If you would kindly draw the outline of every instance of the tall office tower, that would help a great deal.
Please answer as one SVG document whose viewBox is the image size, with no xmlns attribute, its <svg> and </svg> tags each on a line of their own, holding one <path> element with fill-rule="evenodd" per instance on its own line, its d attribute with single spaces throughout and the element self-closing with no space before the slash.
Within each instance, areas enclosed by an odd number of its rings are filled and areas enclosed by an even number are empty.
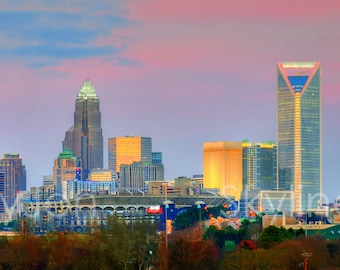
<svg viewBox="0 0 340 270">
<path fill-rule="evenodd" d="M 64 181 L 77 180 L 81 180 L 81 162 L 80 157 L 75 156 L 73 152 L 67 149 L 64 149 L 59 155 L 57 159 L 56 158 L 54 162 L 53 173 L 53 183 L 56 187 L 57 195 L 61 197 L 62 191 L 62 182 Z"/>
<path fill-rule="evenodd" d="M 155 165 L 150 161 L 141 161 L 139 162 L 134 162 L 131 164 L 122 164 L 120 167 L 121 171 L 120 172 L 120 188 L 126 189 L 133 193 L 137 193 L 145 190 L 147 181 L 157 181 L 164 180 L 164 168 L 163 164 L 159 164 Z"/>
<path fill-rule="evenodd" d="M 272 190 L 277 188 L 277 172 L 276 168 L 277 158 L 277 146 L 273 143 L 252 143 L 245 141 L 242 144 L 242 150 L 243 160 L 242 164 L 243 168 L 243 190 Z"/>
<path fill-rule="evenodd" d="M 120 165 L 124 164 L 128 165 L 134 162 L 147 161 L 152 161 L 152 140 L 150 137 L 128 136 L 123 137 L 116 137 L 108 139 L 108 168 L 116 172 L 120 172 Z"/>
<path fill-rule="evenodd" d="M 86 180 L 91 169 L 103 168 L 103 138 L 101 124 L 101 114 L 99 106 L 99 100 L 95 88 L 89 80 L 85 80 L 85 81 L 78 94 L 75 102 L 74 125 L 66 132 L 64 141 L 63 142 L 63 149 L 69 149 L 77 156 L 81 158 L 82 168 L 82 179 Z"/>
<path fill-rule="evenodd" d="M 234 200 L 239 200 L 242 189 L 242 142 L 237 142 L 219 141 L 217 142 L 206 142 L 203 146 L 203 178 L 204 188 L 219 188 L 221 195 L 232 196 L 236 199 Z"/>
<path fill-rule="evenodd" d="M 319 62 L 283 62 L 277 64 L 277 126 L 278 158 L 278 172 L 279 188 L 284 189 L 293 189 L 295 193 L 295 211 L 299 212 L 311 208 L 318 207 L 321 202 L 321 188 L 322 184 L 321 163 L 321 96 L 320 77 L 321 75 Z"/>
<path fill-rule="evenodd" d="M 13 206 L 18 192 L 26 190 L 26 167 L 22 164 L 22 159 L 18 153 L 5 153 L 0 161 L 0 213 L 4 210 L 5 204 L 9 207 Z"/>
</svg>

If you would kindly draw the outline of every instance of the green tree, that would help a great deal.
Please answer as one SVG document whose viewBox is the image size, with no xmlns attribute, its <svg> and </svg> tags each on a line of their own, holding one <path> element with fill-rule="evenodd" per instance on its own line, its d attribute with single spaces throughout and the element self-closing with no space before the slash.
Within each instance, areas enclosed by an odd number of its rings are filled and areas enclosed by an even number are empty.
<svg viewBox="0 0 340 270">
<path fill-rule="evenodd" d="M 183 230 L 183 229 L 191 227 L 199 221 L 200 216 L 200 214 L 202 218 L 202 212 L 203 210 L 201 208 L 199 209 L 195 207 L 193 207 L 189 209 L 184 211 L 178 215 L 175 219 L 173 223 L 173 228 L 176 230 Z M 201 214 L 200 212 L 201 210 Z"/>
<path fill-rule="evenodd" d="M 292 237 L 291 233 L 284 228 L 282 227 L 270 226 L 266 228 L 265 228 L 261 235 L 259 237 L 259 246 L 263 248 L 269 248 L 275 243 L 279 243 L 286 239 L 291 239 Z"/>
</svg>

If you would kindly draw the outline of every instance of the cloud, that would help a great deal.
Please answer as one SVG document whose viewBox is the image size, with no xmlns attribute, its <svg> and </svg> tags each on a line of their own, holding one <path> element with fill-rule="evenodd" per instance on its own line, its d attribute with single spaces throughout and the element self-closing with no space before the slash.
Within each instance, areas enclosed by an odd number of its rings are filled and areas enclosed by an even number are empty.
<svg viewBox="0 0 340 270">
<path fill-rule="evenodd" d="M 42 57 L 42 58 L 46 56 L 51 58 L 55 58 L 59 59 L 64 58 L 64 59 L 85 58 L 93 56 L 110 55 L 114 53 L 118 52 L 118 50 L 112 47 L 107 46 L 97 47 L 89 47 L 81 46 L 77 47 L 54 45 L 44 44 L 46 45 L 29 46 L 21 47 L 11 50 L 7 50 L 6 54 L 7 53 L 12 56 L 21 57 L 29 56 L 32 57 Z"/>
<path fill-rule="evenodd" d="M 140 19 L 147 22 L 164 22 L 176 20 L 178 22 L 185 22 L 220 21 L 243 21 L 248 22 L 265 21 L 269 22 L 275 20 L 285 21 L 289 20 L 296 21 L 317 21 L 326 19 L 330 20 L 338 18 L 340 3 L 336 0 L 327 0 L 323 3 L 307 0 L 286 0 L 283 4 L 279 4 L 275 1 L 269 0 L 259 0 L 255 1 L 247 0 L 215 0 L 211 1 L 201 0 L 183 0 L 179 1 L 167 0 L 158 1 L 142 0 L 137 1 L 129 1 L 124 5 L 129 11 L 131 17 Z"/>
<path fill-rule="evenodd" d="M 36 0 L 18 0 L 14 1 L 10 0 L 2 0 L 1 3 L 0 10 L 13 11 L 26 11 L 57 12 L 63 12 L 76 13 L 80 12 L 85 13 L 92 13 L 94 12 L 101 15 L 114 13 L 118 14 L 124 13 L 124 9 L 121 7 L 123 3 L 127 3 L 132 0 L 98 0 L 94 1 L 90 0 L 60 0 L 56 1 Z"/>
<path fill-rule="evenodd" d="M 116 62 L 124 65 L 135 63 L 129 59 L 124 60 L 119 54 L 123 49 L 127 47 L 124 40 L 120 39 L 120 45 L 109 42 L 98 44 L 97 40 L 103 40 L 103 37 L 114 34 L 114 30 L 119 30 L 130 27 L 138 22 L 113 14 L 87 13 L 77 13 L 64 11 L 60 12 L 42 11 L 1 11 L 0 33 L 3 46 L 0 50 L 0 57 L 9 58 L 12 60 L 27 59 L 27 66 L 32 67 L 41 67 L 45 65 L 59 64 L 61 60 L 86 58 L 95 56 L 106 58 L 118 57 Z"/>
</svg>

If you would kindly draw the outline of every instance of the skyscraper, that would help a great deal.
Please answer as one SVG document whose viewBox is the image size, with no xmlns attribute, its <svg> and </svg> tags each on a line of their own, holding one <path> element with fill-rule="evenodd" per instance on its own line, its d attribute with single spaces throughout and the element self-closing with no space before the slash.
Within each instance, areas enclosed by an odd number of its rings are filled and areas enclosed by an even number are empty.
<svg viewBox="0 0 340 270">
<path fill-rule="evenodd" d="M 242 142 L 217 141 L 219 142 L 205 142 L 203 146 L 203 182 L 204 188 L 212 188 L 210 189 L 219 188 L 221 195 L 233 196 L 237 200 L 239 200 L 242 189 Z"/>
<path fill-rule="evenodd" d="M 295 193 L 295 211 L 299 212 L 309 208 L 317 207 L 321 202 L 322 172 L 321 174 L 321 96 L 320 77 L 321 75 L 319 62 L 283 62 L 277 64 L 277 128 L 278 160 L 278 172 L 279 188 L 284 189 L 293 189 Z"/>
<path fill-rule="evenodd" d="M 78 94 L 75 102 L 74 125 L 66 132 L 64 141 L 63 142 L 63 149 L 69 149 L 77 156 L 81 158 L 82 170 L 82 179 L 87 179 L 89 171 L 93 169 L 103 168 L 103 138 L 101 124 L 101 114 L 99 106 L 99 100 L 95 89 L 90 80 L 85 80 L 85 81 Z"/>
<path fill-rule="evenodd" d="M 4 211 L 4 202 L 9 207 L 13 206 L 16 196 L 19 191 L 26 191 L 26 167 L 22 164 L 22 159 L 18 153 L 5 153 L 0 161 L 0 213 Z"/>
<path fill-rule="evenodd" d="M 108 139 L 108 165 L 109 169 L 116 172 L 120 172 L 120 165 L 125 164 L 123 165 L 128 165 L 134 162 L 147 161 L 152 161 L 152 140 L 150 137 L 130 136 L 126 136 L 124 137 L 116 137 Z"/>
</svg>

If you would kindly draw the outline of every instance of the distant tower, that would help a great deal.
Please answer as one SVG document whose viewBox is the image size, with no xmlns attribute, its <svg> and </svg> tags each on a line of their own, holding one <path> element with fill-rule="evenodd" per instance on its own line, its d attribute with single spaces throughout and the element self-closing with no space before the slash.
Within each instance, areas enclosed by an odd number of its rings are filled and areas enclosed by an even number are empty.
<svg viewBox="0 0 340 270">
<path fill-rule="evenodd" d="M 219 188 L 221 195 L 232 196 L 237 200 L 239 200 L 242 189 L 242 142 L 218 141 L 216 142 L 205 142 L 203 146 L 203 182 L 204 188 Z"/>
<path fill-rule="evenodd" d="M 319 62 L 283 62 L 277 64 L 277 125 L 278 161 L 278 172 L 279 188 L 288 190 L 293 189 L 295 193 L 295 211 L 299 212 L 311 208 L 318 207 L 321 203 L 321 190 L 322 184 L 321 161 L 321 93 L 320 80 L 321 74 Z"/>
<path fill-rule="evenodd" d="M 109 169 L 119 173 L 120 169 L 120 165 L 125 164 L 123 165 L 128 165 L 134 162 L 147 161 L 152 161 L 152 140 L 150 137 L 128 136 L 123 137 L 116 137 L 108 139 L 108 165 Z"/>
<path fill-rule="evenodd" d="M 16 196 L 19 191 L 26 191 L 26 167 L 22 163 L 22 159 L 18 153 L 5 153 L 0 161 L 0 213 L 4 213 L 4 202 L 9 207 L 13 206 Z"/>
<path fill-rule="evenodd" d="M 63 149 L 69 149 L 77 156 L 81 158 L 82 168 L 82 179 L 86 180 L 91 169 L 99 169 L 103 168 L 103 138 L 101 124 L 101 114 L 99 106 L 99 100 L 95 88 L 89 80 L 85 80 L 85 81 L 78 94 L 75 102 L 74 125 L 66 132 L 64 141 L 63 142 Z"/>
</svg>

